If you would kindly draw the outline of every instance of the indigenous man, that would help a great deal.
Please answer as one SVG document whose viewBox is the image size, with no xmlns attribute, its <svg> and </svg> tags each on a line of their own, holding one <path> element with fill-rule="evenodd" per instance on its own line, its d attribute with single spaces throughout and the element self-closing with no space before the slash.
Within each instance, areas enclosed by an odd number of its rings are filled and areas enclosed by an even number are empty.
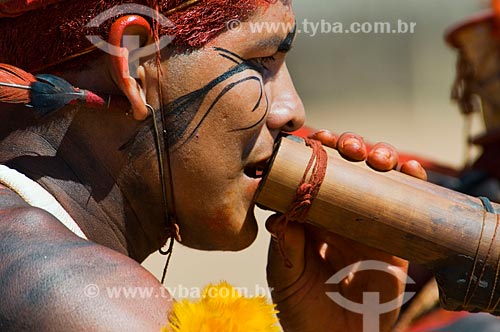
<svg viewBox="0 0 500 332">
<path fill-rule="evenodd" d="M 259 173 L 271 155 L 275 141 L 281 131 L 296 131 L 304 123 L 304 111 L 284 62 L 295 38 L 294 15 L 289 1 L 253 0 L 203 1 L 4 0 L 0 2 L 0 61 L 31 72 L 56 74 L 80 89 L 53 95 L 43 92 L 35 96 L 35 82 L 29 98 L 9 89 L 0 105 L 1 132 L 0 161 L 4 166 L 0 190 L 0 331 L 158 331 L 167 324 L 172 300 L 161 292 L 161 284 L 138 264 L 174 236 L 190 247 L 206 250 L 240 250 L 253 243 L 258 228 L 253 213 L 253 198 L 260 181 Z M 336 271 L 357 261 L 376 259 L 405 270 L 407 262 L 321 230 L 292 224 L 287 230 L 284 250 L 293 267 L 287 268 L 274 241 L 269 248 L 268 277 L 285 331 L 362 331 L 362 317 L 339 307 L 326 296 L 325 281 Z M 361 137 L 349 133 L 338 138 L 323 130 L 313 137 L 341 151 L 348 159 L 366 160 L 381 170 L 394 169 L 398 156 L 389 145 L 376 145 L 368 155 Z M 348 278 L 336 288 L 348 298 L 361 303 L 363 291 L 381 291 L 381 302 L 392 300 L 403 291 L 403 284 L 381 272 L 364 272 Z M 147 287 L 158 290 L 149 298 L 126 301 L 101 295 L 93 298 L 84 295 L 85 285 Z M 124 35 L 138 35 L 141 47 L 149 43 L 160 45 L 162 36 L 173 35 L 176 39 L 158 53 L 142 58 L 131 73 L 128 62 L 137 49 L 125 49 L 122 44 Z M 92 33 L 118 48 L 118 52 L 103 52 L 87 40 L 85 26 L 96 16 L 115 11 Z M 8 66 L 4 74 L 47 85 L 62 84 L 46 77 L 34 78 Z M 283 29 L 252 34 L 251 23 L 272 22 L 283 24 Z M 381 317 L 381 331 L 389 331 L 397 316 L 396 310 Z M 426 174 L 417 163 L 409 162 L 402 170 L 423 178 Z M 82 93 L 82 89 L 91 90 L 79 104 L 66 95 Z M 242 22 L 238 30 L 226 31 L 226 22 L 237 19 Z M 174 25 L 164 26 L 155 21 L 164 14 Z M 276 228 L 276 216 L 266 223 L 272 233 Z M 155 10 L 148 18 L 138 4 Z M 119 12 L 117 4 L 130 3 L 126 12 Z M 56 107 L 62 100 L 71 102 L 60 110 Z M 21 102 L 32 106 L 33 110 L 12 103 Z M 95 111 L 89 104 L 105 105 Z"/>
</svg>

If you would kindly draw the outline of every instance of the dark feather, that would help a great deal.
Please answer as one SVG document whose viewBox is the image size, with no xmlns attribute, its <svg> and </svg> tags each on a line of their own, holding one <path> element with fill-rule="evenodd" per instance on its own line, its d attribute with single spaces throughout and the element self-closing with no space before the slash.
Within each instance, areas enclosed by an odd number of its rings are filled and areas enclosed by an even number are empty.
<svg viewBox="0 0 500 332">
<path fill-rule="evenodd" d="M 37 81 L 31 84 L 31 101 L 29 105 L 33 107 L 39 114 L 43 116 L 60 109 L 71 102 L 79 100 L 85 100 L 85 95 L 84 91 L 77 91 L 72 85 L 62 78 L 52 75 L 46 74 L 36 75 Z"/>
</svg>

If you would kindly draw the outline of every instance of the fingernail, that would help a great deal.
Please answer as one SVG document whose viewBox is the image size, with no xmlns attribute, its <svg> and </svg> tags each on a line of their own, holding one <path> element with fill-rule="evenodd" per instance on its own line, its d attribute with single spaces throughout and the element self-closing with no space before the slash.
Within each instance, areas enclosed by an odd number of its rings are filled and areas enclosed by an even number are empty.
<svg viewBox="0 0 500 332">
<path fill-rule="evenodd" d="M 343 146 L 347 148 L 347 147 L 351 149 L 356 150 L 360 148 L 360 145 L 359 140 L 358 140 L 354 138 L 348 138 L 343 142 Z"/>
<path fill-rule="evenodd" d="M 371 153 L 381 158 L 388 159 L 386 160 L 391 159 L 392 155 L 391 153 L 384 149 L 377 149 Z"/>
</svg>

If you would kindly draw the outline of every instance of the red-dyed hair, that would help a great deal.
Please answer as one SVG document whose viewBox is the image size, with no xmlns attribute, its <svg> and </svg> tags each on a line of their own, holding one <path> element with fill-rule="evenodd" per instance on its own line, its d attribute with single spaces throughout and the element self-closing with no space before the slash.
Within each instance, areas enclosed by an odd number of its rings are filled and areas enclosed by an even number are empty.
<svg viewBox="0 0 500 332">
<path fill-rule="evenodd" d="M 6 63 L 34 72 L 44 69 L 82 54 L 92 46 L 85 36 L 89 34 L 96 34 L 96 31 L 90 31 L 85 26 L 88 22 L 101 13 L 120 4 L 135 3 L 157 8 L 163 13 L 177 7 L 187 0 L 70 0 L 56 3 L 30 11 L 18 17 L 0 18 L 0 63 Z M 224 30 L 228 21 L 235 19 L 242 21 L 247 20 L 260 5 L 276 2 L 276 0 L 203 0 L 167 17 L 176 27 L 159 30 L 160 35 L 167 34 L 176 36 L 172 45 L 193 48 L 201 47 Z M 98 33 L 106 41 L 112 19 L 100 26 Z"/>
</svg>

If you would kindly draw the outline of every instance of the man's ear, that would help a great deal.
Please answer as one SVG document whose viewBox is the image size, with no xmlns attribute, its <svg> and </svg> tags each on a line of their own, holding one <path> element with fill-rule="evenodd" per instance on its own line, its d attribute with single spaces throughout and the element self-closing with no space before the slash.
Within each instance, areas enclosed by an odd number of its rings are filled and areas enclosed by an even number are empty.
<svg viewBox="0 0 500 332">
<path fill-rule="evenodd" d="M 130 52 L 141 47 L 146 43 L 150 43 L 152 39 L 152 31 L 150 25 L 143 17 L 136 15 L 129 15 L 120 18 L 114 22 L 110 30 L 109 39 L 112 70 L 115 82 L 128 99 L 131 104 L 134 119 L 138 120 L 142 120 L 146 118 L 148 114 L 148 110 L 146 104 L 145 93 L 139 81 L 131 75 L 143 78 L 145 77 L 136 72 L 130 73 L 131 63 Z M 133 38 L 123 38 L 130 35 Z M 138 70 L 132 66 L 133 70 Z M 141 72 L 143 74 L 143 68 Z"/>
</svg>

